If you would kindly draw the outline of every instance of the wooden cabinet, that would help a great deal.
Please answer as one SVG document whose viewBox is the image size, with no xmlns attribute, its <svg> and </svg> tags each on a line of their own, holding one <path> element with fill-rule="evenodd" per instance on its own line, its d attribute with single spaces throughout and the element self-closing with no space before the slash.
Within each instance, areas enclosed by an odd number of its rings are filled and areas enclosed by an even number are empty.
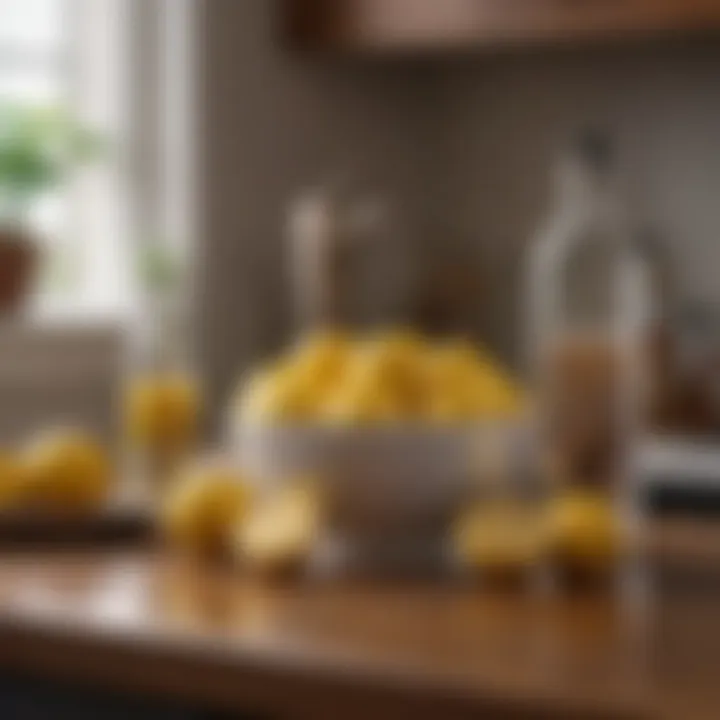
<svg viewBox="0 0 720 720">
<path fill-rule="evenodd" d="M 516 44 L 595 41 L 609 39 L 709 32 L 720 30 L 720 0 L 286 0 L 283 4 L 286 34 L 295 46 L 320 49 L 373 50 L 421 50 L 425 49 L 481 46 L 494 47 Z"/>
</svg>

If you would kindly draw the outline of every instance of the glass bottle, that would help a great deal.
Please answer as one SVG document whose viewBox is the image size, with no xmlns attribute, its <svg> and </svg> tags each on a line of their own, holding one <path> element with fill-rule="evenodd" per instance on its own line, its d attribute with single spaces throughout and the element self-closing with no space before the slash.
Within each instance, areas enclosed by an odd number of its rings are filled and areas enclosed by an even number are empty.
<svg viewBox="0 0 720 720">
<path fill-rule="evenodd" d="M 122 409 L 129 480 L 138 492 L 151 498 L 158 496 L 181 464 L 196 450 L 199 434 L 201 407 L 201 389 L 191 354 L 187 324 L 187 309 L 179 292 L 163 291 L 148 294 L 131 340 L 129 359 L 122 401 Z"/>
<path fill-rule="evenodd" d="M 642 421 L 645 342 L 650 315 L 648 280 L 626 212 L 616 190 L 614 154 L 608 137 L 590 132 L 579 137 L 557 167 L 555 208 L 547 225 L 532 247 L 528 314 L 530 357 L 535 383 L 538 432 L 542 461 L 551 489 L 549 521 L 550 550 L 558 568 L 577 574 L 606 575 L 622 566 L 636 546 L 640 515 L 631 459 Z"/>
</svg>

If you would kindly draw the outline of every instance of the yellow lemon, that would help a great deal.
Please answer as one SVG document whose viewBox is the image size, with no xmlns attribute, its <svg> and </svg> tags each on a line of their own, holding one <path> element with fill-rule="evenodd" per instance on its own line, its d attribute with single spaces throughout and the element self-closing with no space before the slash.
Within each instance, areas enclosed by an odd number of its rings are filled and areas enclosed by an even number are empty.
<svg viewBox="0 0 720 720">
<path fill-rule="evenodd" d="M 431 394 L 427 400 L 425 415 L 430 422 L 441 424 L 455 424 L 474 420 L 477 414 L 475 405 L 471 401 L 470 396 L 465 392 L 453 388 L 449 388 L 444 391 Z"/>
<path fill-rule="evenodd" d="M 43 435 L 31 442 L 22 455 L 23 472 L 22 477 L 21 501 L 33 505 L 69 510 L 76 510 L 94 508 L 103 502 L 109 489 L 111 477 L 109 461 L 104 450 L 98 442 L 81 431 L 71 430 L 58 430 Z"/>
<path fill-rule="evenodd" d="M 397 402 L 391 394 L 377 387 L 364 387 L 360 385 L 355 385 L 344 389 L 339 393 L 329 399 L 322 414 L 322 418 L 326 423 L 345 425 L 369 425 L 396 422 L 401 419 L 403 414 Z"/>
<path fill-rule="evenodd" d="M 425 380 L 424 373 L 424 364 L 426 345 L 420 338 L 410 333 L 401 331 L 371 339 L 361 344 L 356 351 L 347 383 L 355 384 L 355 395 L 374 395 L 383 398 L 383 404 L 393 405 L 396 417 L 409 419 L 419 417 L 423 401 Z"/>
<path fill-rule="evenodd" d="M 328 395 L 323 411 L 322 418 L 331 423 L 358 425 L 398 422 L 412 415 L 411 399 L 407 382 L 408 378 L 403 376 L 401 369 L 403 362 L 407 371 L 411 370 L 409 358 L 399 359 L 390 348 L 382 344 L 372 342 L 359 347 L 348 367 L 344 381 L 334 392 Z"/>
<path fill-rule="evenodd" d="M 416 374 L 421 367 L 429 346 L 423 337 L 409 329 L 402 329 L 397 331 L 385 333 L 367 341 L 366 345 L 372 358 L 374 349 L 378 361 L 384 368 L 390 378 L 395 381 L 402 380 L 405 372 Z"/>
<path fill-rule="evenodd" d="M 442 422 L 451 422 L 471 419 L 476 413 L 477 402 L 475 396 L 478 386 L 479 362 L 473 348 L 469 343 L 458 341 L 438 345 L 428 353 L 426 365 L 427 386 L 426 391 L 426 412 L 430 420 Z"/>
<path fill-rule="evenodd" d="M 200 399 L 197 385 L 190 377 L 179 374 L 154 374 L 136 378 L 130 384 L 125 399 L 125 420 L 129 437 L 138 445 L 160 451 L 173 452 L 187 448 L 194 440 L 198 431 L 200 408 Z"/>
<path fill-rule="evenodd" d="M 519 391 L 504 373 L 499 372 L 494 369 L 489 369 L 486 373 L 477 377 L 468 394 L 469 400 L 475 416 L 481 418 L 501 419 L 516 416 L 522 408 L 521 396 Z"/>
<path fill-rule="evenodd" d="M 221 550 L 226 544 L 230 528 L 247 512 L 251 497 L 250 486 L 238 471 L 228 466 L 203 462 L 190 465 L 183 470 L 168 491 L 162 507 L 160 521 L 163 532 L 170 541 L 183 548 L 202 552 Z"/>
<path fill-rule="evenodd" d="M 433 348 L 430 359 L 442 377 L 461 380 L 473 375 L 481 364 L 481 360 L 477 350 L 471 342 L 461 339 L 457 339 L 440 343 Z"/>
<path fill-rule="evenodd" d="M 351 344 L 344 334 L 337 330 L 323 330 L 309 334 L 300 340 L 296 347 L 273 366 L 255 374 L 246 392 L 248 409 L 243 416 L 254 422 L 282 422 L 320 419 L 327 398 L 334 395 L 344 384 L 344 376 L 351 353 Z"/>
<path fill-rule="evenodd" d="M 237 524 L 233 535 L 234 547 L 239 559 L 264 572 L 279 572 L 298 568 L 308 557 L 316 543 L 321 521 L 321 502 L 316 488 L 306 482 L 296 482 L 277 491 L 253 508 L 248 516 Z"/>
<path fill-rule="evenodd" d="M 428 412 L 430 419 L 442 421 L 484 419 L 498 419 L 514 415 L 520 409 L 520 392 L 508 375 L 486 354 L 478 350 L 468 341 L 454 341 L 437 346 L 428 356 Z"/>
<path fill-rule="evenodd" d="M 336 330 L 326 330 L 313 333 L 304 338 L 288 358 L 288 362 L 292 365 L 296 373 L 309 383 L 326 387 L 330 386 L 341 381 L 344 372 L 351 353 L 351 343 L 344 334 Z"/>
<path fill-rule="evenodd" d="M 306 420 L 311 416 L 316 398 L 316 389 L 307 382 L 295 369 L 291 364 L 286 361 L 255 373 L 241 389 L 240 410 L 242 419 L 251 424 L 276 424 L 293 423 Z"/>
<path fill-rule="evenodd" d="M 474 568 L 510 570 L 525 567 L 540 558 L 544 548 L 545 535 L 540 514 L 536 509 L 512 503 L 484 502 L 471 505 L 460 514 L 453 527 L 452 537 L 455 553 L 464 565 Z"/>
<path fill-rule="evenodd" d="M 619 521 L 610 498 L 605 494 L 598 491 L 586 490 L 572 490 L 556 498 L 549 509 L 548 530 L 551 551 L 557 559 L 570 565 L 591 566 L 606 564 L 615 558 L 622 545 L 622 535 Z"/>
</svg>

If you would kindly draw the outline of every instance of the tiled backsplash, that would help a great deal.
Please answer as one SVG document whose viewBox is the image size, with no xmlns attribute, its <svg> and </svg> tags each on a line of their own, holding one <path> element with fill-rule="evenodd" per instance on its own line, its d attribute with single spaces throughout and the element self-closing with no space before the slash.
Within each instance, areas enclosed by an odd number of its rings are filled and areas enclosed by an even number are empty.
<svg viewBox="0 0 720 720">
<path fill-rule="evenodd" d="M 440 244 L 459 238 L 470 245 L 486 268 L 483 293 L 477 302 L 477 330 L 508 359 L 517 358 L 519 279 L 524 246 L 547 208 L 550 166 L 556 153 L 572 131 L 589 122 L 603 122 L 614 129 L 641 215 L 669 241 L 685 291 L 720 298 L 714 277 L 720 256 L 716 235 L 720 230 L 720 44 L 605 47 L 588 50 L 545 49 L 454 57 L 363 59 L 296 56 L 278 45 L 271 3 L 220 0 L 203 4 L 203 95 L 198 104 L 204 134 L 200 236 L 204 258 L 199 321 L 203 359 L 218 401 L 242 370 L 266 351 L 285 342 L 293 329 L 282 238 L 286 203 L 303 183 L 333 176 L 338 170 L 367 179 L 383 191 L 401 219 L 397 232 L 420 244 L 423 233 Z"/>
<path fill-rule="evenodd" d="M 709 44 L 536 51 L 498 57 L 480 57 L 447 63 L 442 80 L 447 123 L 443 175 L 449 183 L 445 211 L 460 233 L 473 239 L 486 262 L 496 268 L 494 285 L 489 290 L 489 306 L 481 322 L 482 328 L 509 354 L 514 354 L 520 265 L 523 247 L 547 211 L 550 198 L 550 168 L 557 152 L 574 131 L 589 123 L 607 126 L 615 134 L 629 200 L 640 222 L 656 230 L 671 255 L 683 296 L 720 300 L 720 287 L 716 279 L 720 258 L 720 44 Z"/>
</svg>

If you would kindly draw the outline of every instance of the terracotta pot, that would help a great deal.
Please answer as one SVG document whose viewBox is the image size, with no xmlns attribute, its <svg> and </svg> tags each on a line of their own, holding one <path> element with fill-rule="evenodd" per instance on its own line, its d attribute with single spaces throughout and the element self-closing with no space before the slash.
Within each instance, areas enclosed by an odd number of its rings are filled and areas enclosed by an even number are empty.
<svg viewBox="0 0 720 720">
<path fill-rule="evenodd" d="M 23 230 L 19 228 L 6 228 L 0 227 L 0 315 L 9 315 L 19 311 L 28 293 L 35 269 L 37 252 L 35 244 L 30 236 Z"/>
</svg>

